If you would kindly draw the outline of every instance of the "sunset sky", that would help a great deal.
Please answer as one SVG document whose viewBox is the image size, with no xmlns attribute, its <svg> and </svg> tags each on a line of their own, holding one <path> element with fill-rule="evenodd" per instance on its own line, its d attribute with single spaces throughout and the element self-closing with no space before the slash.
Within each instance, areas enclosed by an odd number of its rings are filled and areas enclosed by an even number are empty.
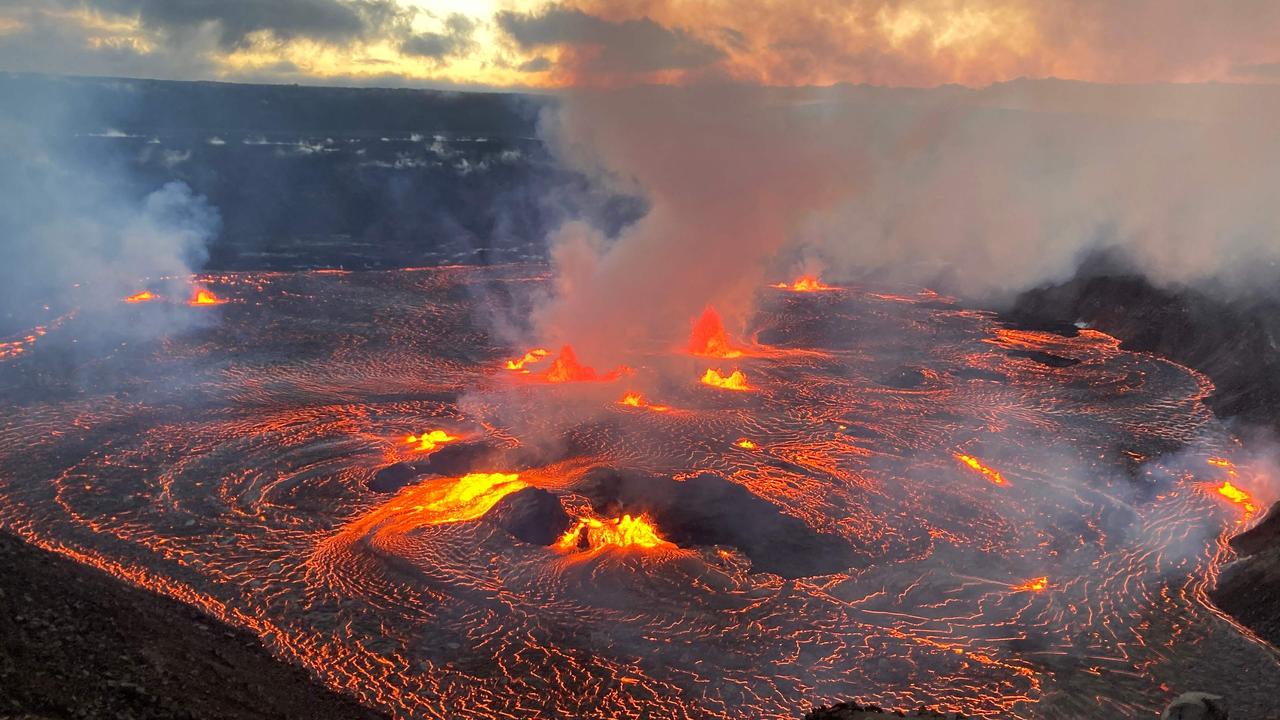
<svg viewBox="0 0 1280 720">
<path fill-rule="evenodd" d="M 1280 4 L 1271 0 L 1080 0 L 1057 2 L 1042 0 L 576 0 L 559 4 L 533 0 L 0 0 L 0 70 L 184 79 L 513 89 L 723 81 L 784 85 L 826 85 L 842 82 L 897 86 L 980 85 L 1022 77 L 1054 77 L 1103 82 L 1280 82 Z"/>
</svg>

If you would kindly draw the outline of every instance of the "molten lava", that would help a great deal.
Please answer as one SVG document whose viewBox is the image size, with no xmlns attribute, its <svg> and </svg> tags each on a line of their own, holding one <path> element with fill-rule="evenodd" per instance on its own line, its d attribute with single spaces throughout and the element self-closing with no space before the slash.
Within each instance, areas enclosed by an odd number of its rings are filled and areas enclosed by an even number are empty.
<svg viewBox="0 0 1280 720">
<path fill-rule="evenodd" d="M 546 349 L 538 348 L 527 351 L 523 357 L 506 361 L 505 368 L 510 371 L 529 372 L 524 366 L 535 363 L 546 357 L 550 353 Z"/>
<path fill-rule="evenodd" d="M 619 404 L 631 407 L 644 408 L 657 412 L 664 412 L 670 409 L 669 406 L 650 404 L 641 393 L 635 392 L 627 392 L 619 402 Z"/>
<path fill-rule="evenodd" d="M 734 370 L 730 375 L 726 376 L 722 375 L 718 369 L 708 369 L 704 374 L 700 380 L 703 384 L 724 389 L 740 391 L 750 390 L 745 374 L 738 370 Z"/>
<path fill-rule="evenodd" d="M 956 453 L 954 457 L 975 471 L 981 474 L 992 483 L 998 485 L 1005 485 L 1007 482 L 1001 473 L 987 466 L 975 457 L 964 454 Z"/>
<path fill-rule="evenodd" d="M 822 283 L 816 276 L 806 275 L 798 278 L 790 284 L 782 283 L 777 283 L 774 287 L 795 292 L 814 292 L 835 290 L 836 288 Z"/>
<path fill-rule="evenodd" d="M 188 304 L 193 306 L 216 305 L 226 303 L 227 301 L 216 296 L 212 291 L 202 288 L 197 288 L 194 293 Z"/>
<path fill-rule="evenodd" d="M 410 511 L 413 520 L 420 524 L 434 525 L 468 521 L 480 518 L 506 495 L 528 487 L 515 473 L 471 473 L 455 480 L 451 479 L 431 481 L 408 491 L 399 498 L 404 503 L 393 503 L 393 509 Z"/>
<path fill-rule="evenodd" d="M 759 446 L 755 442 L 749 439 L 745 438 L 740 438 L 735 444 L 737 447 L 745 449 L 755 449 Z"/>
<path fill-rule="evenodd" d="M 1049 585 L 1047 576 L 1043 576 L 1031 579 L 1019 584 L 1011 586 L 1011 590 L 1018 592 L 1039 592 L 1047 589 Z"/>
<path fill-rule="evenodd" d="M 610 372 L 602 375 L 597 373 L 594 368 L 580 364 L 571 346 L 565 345 L 547 370 L 542 374 L 542 378 L 552 383 L 606 381 L 615 380 L 628 370 L 624 365 Z"/>
<path fill-rule="evenodd" d="M 148 290 L 142 291 L 124 298 L 124 302 L 129 303 L 137 303 L 146 302 L 154 300 L 157 296 Z"/>
<path fill-rule="evenodd" d="M 724 328 L 720 317 L 714 307 L 708 305 L 701 316 L 693 325 L 688 346 L 688 352 L 695 355 L 720 358 L 734 358 L 739 357 L 744 353 L 733 347 Z"/>
<path fill-rule="evenodd" d="M 415 446 L 413 449 L 421 452 L 430 452 L 436 450 L 440 445 L 460 439 L 460 437 L 452 435 L 443 430 L 433 430 L 417 435 L 408 435 L 404 441 L 407 444 Z"/>
<path fill-rule="evenodd" d="M 1216 487 L 1218 493 L 1232 502 L 1241 506 L 1246 515 L 1250 515 L 1257 511 L 1257 507 L 1253 502 L 1252 498 L 1249 493 L 1239 488 L 1228 481 L 1224 481 L 1221 486 Z"/>
<path fill-rule="evenodd" d="M 556 543 L 556 547 L 563 551 L 571 551 L 577 549 L 599 550 L 607 547 L 652 549 L 669 543 L 661 537 L 654 525 L 643 515 L 633 517 L 629 514 L 625 514 L 615 519 L 580 518 Z"/>
</svg>

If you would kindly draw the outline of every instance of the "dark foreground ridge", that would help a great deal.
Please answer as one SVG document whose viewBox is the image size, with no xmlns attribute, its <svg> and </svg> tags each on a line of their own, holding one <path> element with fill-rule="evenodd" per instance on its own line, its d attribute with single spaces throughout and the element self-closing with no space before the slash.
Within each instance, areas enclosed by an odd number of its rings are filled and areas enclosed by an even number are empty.
<svg viewBox="0 0 1280 720">
<path fill-rule="evenodd" d="M 319 685 L 303 669 L 276 660 L 247 632 L 228 628 L 185 604 L 124 584 L 96 570 L 29 545 L 12 536 L 0 532 L 0 718 L 85 718 L 206 720 L 240 718 L 376 719 L 385 717 Z"/>
</svg>

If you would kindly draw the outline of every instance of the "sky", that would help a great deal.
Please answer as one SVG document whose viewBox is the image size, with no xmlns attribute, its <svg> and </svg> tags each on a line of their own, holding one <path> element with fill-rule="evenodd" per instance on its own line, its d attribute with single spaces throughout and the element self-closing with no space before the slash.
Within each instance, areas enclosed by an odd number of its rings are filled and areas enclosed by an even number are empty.
<svg viewBox="0 0 1280 720">
<path fill-rule="evenodd" d="M 976 87 L 1023 77 L 1052 77 L 1108 83 L 1201 82 L 1280 83 L 1280 3 L 1270 0 L 893 0 L 533 0 L 0 0 L 0 70 L 174 79 L 508 89 L 629 86 L 640 84 L 693 84 L 722 81 L 778 86 L 829 85 L 839 83 L 924 87 L 953 83 Z"/>
</svg>

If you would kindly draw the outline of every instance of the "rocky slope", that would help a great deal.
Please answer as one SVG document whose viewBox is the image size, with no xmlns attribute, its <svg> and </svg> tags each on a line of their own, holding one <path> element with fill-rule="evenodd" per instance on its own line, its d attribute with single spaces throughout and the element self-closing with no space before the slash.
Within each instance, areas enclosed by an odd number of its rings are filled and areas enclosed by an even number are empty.
<svg viewBox="0 0 1280 720">
<path fill-rule="evenodd" d="M 320 686 L 304 670 L 275 660 L 250 633 L 229 629 L 184 604 L 124 584 L 96 570 L 29 545 L 0 532 L 0 718 L 79 718 L 219 720 L 235 718 L 273 719 L 298 718 L 357 720 L 384 717 Z"/>
</svg>

